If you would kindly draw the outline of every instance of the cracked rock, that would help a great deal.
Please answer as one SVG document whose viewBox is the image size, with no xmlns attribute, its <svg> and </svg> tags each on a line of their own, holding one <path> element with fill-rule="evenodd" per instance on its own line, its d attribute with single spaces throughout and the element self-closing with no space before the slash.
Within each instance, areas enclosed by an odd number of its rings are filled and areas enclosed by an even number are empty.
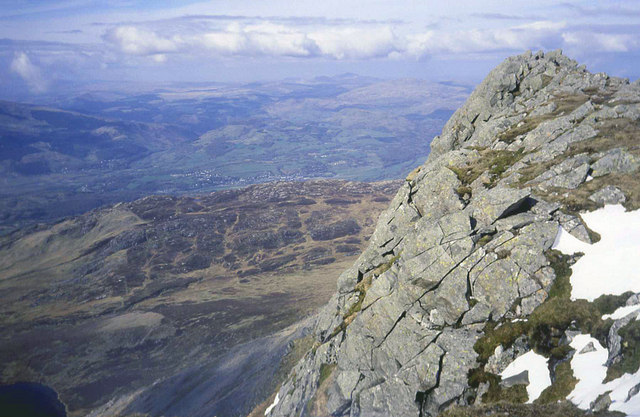
<svg viewBox="0 0 640 417">
<path fill-rule="evenodd" d="M 495 187 L 484 192 L 473 199 L 473 216 L 480 223 L 488 225 L 493 223 L 497 220 L 501 218 L 507 217 L 515 212 L 524 205 L 530 194 L 529 190 L 524 190 L 499 187 Z"/>
<path fill-rule="evenodd" d="M 625 202 L 626 198 L 624 194 L 617 187 L 610 185 L 604 187 L 598 191 L 589 196 L 589 200 L 590 200 L 602 205 L 611 204 L 620 204 Z"/>
<path fill-rule="evenodd" d="M 616 148 L 609 151 L 592 165 L 592 177 L 598 177 L 613 173 L 631 173 L 637 171 L 640 167 L 640 158 L 634 156 L 620 148 Z"/>
</svg>

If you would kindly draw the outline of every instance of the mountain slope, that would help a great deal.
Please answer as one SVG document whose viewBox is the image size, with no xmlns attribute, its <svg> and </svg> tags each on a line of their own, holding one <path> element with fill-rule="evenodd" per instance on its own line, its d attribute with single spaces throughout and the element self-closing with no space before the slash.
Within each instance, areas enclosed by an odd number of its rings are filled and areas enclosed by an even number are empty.
<svg viewBox="0 0 640 417">
<path fill-rule="evenodd" d="M 636 275 L 622 277 L 623 285 L 587 299 L 576 297 L 578 289 L 592 284 L 577 272 L 581 254 L 571 248 L 598 248 L 599 232 L 590 229 L 579 213 L 622 202 L 629 211 L 640 208 L 640 183 L 636 180 L 640 166 L 640 83 L 590 73 L 558 52 L 515 55 L 493 70 L 433 141 L 428 162 L 411 173 L 381 217 L 367 249 L 339 278 L 338 291 L 321 311 L 315 326 L 315 344 L 282 384 L 269 416 L 435 416 L 455 405 L 449 415 L 487 415 L 501 411 L 494 403 L 537 403 L 510 408 L 514 415 L 582 415 L 585 409 L 640 412 L 637 405 L 640 379 L 636 320 L 640 278 Z M 591 382 L 580 362 L 594 352 L 608 359 L 597 372 L 605 372 L 609 385 L 595 377 Z M 604 243 L 609 208 L 589 214 L 598 219 Z M 640 242 L 632 241 L 630 250 L 640 251 Z M 567 235 L 581 244 L 566 243 Z M 604 316 L 627 304 L 612 317 Z M 570 399 L 576 406 L 556 401 Z"/>
<path fill-rule="evenodd" d="M 201 382 L 202 391 L 219 393 L 230 380 L 228 367 L 218 365 L 223 354 L 232 359 L 235 346 L 279 331 L 304 317 L 329 300 L 338 273 L 355 259 L 373 230 L 374 219 L 389 201 L 400 182 L 360 183 L 335 180 L 265 184 L 193 197 L 154 196 L 97 210 L 47 226 L 42 225 L 0 237 L 0 384 L 35 381 L 54 387 L 72 415 L 81 415 L 112 400 L 125 399 L 161 380 L 168 380 L 154 388 L 172 389 L 183 373 Z M 229 402 L 221 393 L 215 398 L 207 397 L 201 413 L 240 415 L 269 394 L 250 382 L 244 385 L 244 403 Z M 272 337 L 257 347 L 275 346 L 256 366 L 263 379 L 287 346 L 287 337 Z M 245 348 L 238 353 L 234 363 L 251 368 L 242 358 L 259 351 Z M 143 403 L 134 411 L 145 412 L 160 409 Z M 186 407 L 189 402 L 180 403 L 176 397 L 171 404 Z M 186 399 L 193 403 L 196 392 Z"/>
</svg>

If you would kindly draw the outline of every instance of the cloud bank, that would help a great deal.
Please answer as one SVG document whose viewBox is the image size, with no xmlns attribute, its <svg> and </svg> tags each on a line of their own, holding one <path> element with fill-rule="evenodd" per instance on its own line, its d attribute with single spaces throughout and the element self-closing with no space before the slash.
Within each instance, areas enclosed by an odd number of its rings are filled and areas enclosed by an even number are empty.
<svg viewBox="0 0 640 417">
<path fill-rule="evenodd" d="M 325 58 L 337 60 L 361 60 L 385 58 L 398 59 L 417 59 L 439 55 L 489 53 L 499 51 L 522 51 L 528 49 L 544 49 L 565 48 L 575 53 L 595 50 L 605 52 L 623 52 L 640 50 L 638 35 L 634 33 L 611 33 L 569 25 L 566 21 L 539 20 L 533 22 L 498 28 L 475 28 L 467 30 L 455 30 L 435 29 L 424 31 L 408 31 L 400 26 L 385 24 L 307 26 L 266 21 L 248 24 L 237 21 L 215 30 L 209 30 L 205 27 L 179 34 L 167 35 L 162 28 L 151 28 L 128 25 L 117 26 L 107 30 L 102 38 L 122 54 L 138 56 L 151 56 L 179 54 L 207 54 L 211 56 L 239 57 L 258 56 L 307 58 Z"/>
</svg>

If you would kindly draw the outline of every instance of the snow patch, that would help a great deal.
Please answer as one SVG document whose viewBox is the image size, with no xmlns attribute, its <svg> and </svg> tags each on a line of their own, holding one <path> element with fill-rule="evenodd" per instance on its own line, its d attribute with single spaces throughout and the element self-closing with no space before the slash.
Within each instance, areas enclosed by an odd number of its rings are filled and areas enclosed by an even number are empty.
<svg viewBox="0 0 640 417">
<path fill-rule="evenodd" d="M 277 393 L 274 401 L 265 411 L 264 415 L 267 416 L 272 410 L 279 402 L 280 401 L 279 397 L 279 393 Z"/>
<path fill-rule="evenodd" d="M 625 317 L 630 314 L 635 313 L 640 313 L 640 305 L 632 305 L 620 307 L 615 311 L 611 314 L 607 314 L 602 316 L 602 320 L 610 319 L 617 320 Z"/>
<path fill-rule="evenodd" d="M 571 365 L 575 378 L 579 380 L 574 389 L 567 398 L 580 408 L 584 409 L 588 409 L 592 401 L 596 399 L 598 395 L 602 393 L 602 382 L 606 375 L 607 368 L 604 365 L 608 356 L 608 351 L 594 338 L 589 335 L 576 335 L 571 342 L 570 345 L 576 352 L 571 360 Z M 592 341 L 595 350 L 587 353 L 578 353 Z"/>
<path fill-rule="evenodd" d="M 640 383 L 640 370 L 634 374 L 625 374 L 621 377 L 605 384 L 602 383 L 606 375 L 607 369 L 605 365 L 608 355 L 607 350 L 595 339 L 588 335 L 576 335 L 569 345 L 577 351 L 571 361 L 571 367 L 575 376 L 579 381 L 572 392 L 567 398 L 581 409 L 588 409 L 590 405 L 600 395 L 610 391 L 609 395 L 612 401 L 609 411 L 620 411 L 631 416 L 640 416 L 640 395 L 635 395 L 628 399 L 631 389 Z M 595 348 L 594 352 L 578 353 L 591 342 Z"/>
<path fill-rule="evenodd" d="M 501 374 L 502 379 L 517 375 L 528 370 L 529 384 L 527 387 L 528 399 L 528 403 L 532 403 L 551 383 L 547 362 L 547 358 L 530 351 L 515 359 Z"/>
<path fill-rule="evenodd" d="M 566 254 L 581 252 L 586 254 L 572 266 L 572 274 L 571 279 L 573 299 L 586 299 L 591 301 L 603 294 L 611 294 L 618 295 L 627 291 L 640 292 L 640 278 L 638 274 L 640 270 L 640 216 L 640 210 L 626 212 L 622 205 L 608 205 L 603 208 L 589 213 L 581 213 L 582 218 L 589 227 L 600 234 L 601 238 L 599 242 L 590 245 L 580 241 L 572 236 L 561 228 L 552 247 Z"/>
</svg>

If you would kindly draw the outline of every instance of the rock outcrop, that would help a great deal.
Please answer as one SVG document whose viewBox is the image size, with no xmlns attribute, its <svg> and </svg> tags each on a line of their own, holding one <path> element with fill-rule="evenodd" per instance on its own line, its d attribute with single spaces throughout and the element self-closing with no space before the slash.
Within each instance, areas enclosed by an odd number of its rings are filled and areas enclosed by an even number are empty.
<svg viewBox="0 0 640 417">
<path fill-rule="evenodd" d="M 548 357 L 556 393 L 562 391 L 559 367 L 571 357 L 570 330 L 583 325 L 581 313 L 556 321 L 550 312 L 560 299 L 569 312 L 574 305 L 563 283 L 572 258 L 551 250 L 560 227 L 588 244 L 598 239 L 577 213 L 607 204 L 624 202 L 629 209 L 638 208 L 640 192 L 636 179 L 640 165 L 640 84 L 602 74 L 593 74 L 558 51 L 513 56 L 492 71 L 431 143 L 431 153 L 426 163 L 411 173 L 379 220 L 369 245 L 356 262 L 339 277 L 338 291 L 320 313 L 315 326 L 316 343 L 291 373 L 278 392 L 279 402 L 270 410 L 270 416 L 436 416 L 452 405 L 463 406 L 506 399 L 511 384 L 498 384 L 500 372 L 523 351 L 533 348 Z M 619 335 L 608 337 L 619 350 Z M 566 397 L 549 395 L 550 403 Z M 614 332 L 625 323 L 612 326 Z"/>
</svg>

